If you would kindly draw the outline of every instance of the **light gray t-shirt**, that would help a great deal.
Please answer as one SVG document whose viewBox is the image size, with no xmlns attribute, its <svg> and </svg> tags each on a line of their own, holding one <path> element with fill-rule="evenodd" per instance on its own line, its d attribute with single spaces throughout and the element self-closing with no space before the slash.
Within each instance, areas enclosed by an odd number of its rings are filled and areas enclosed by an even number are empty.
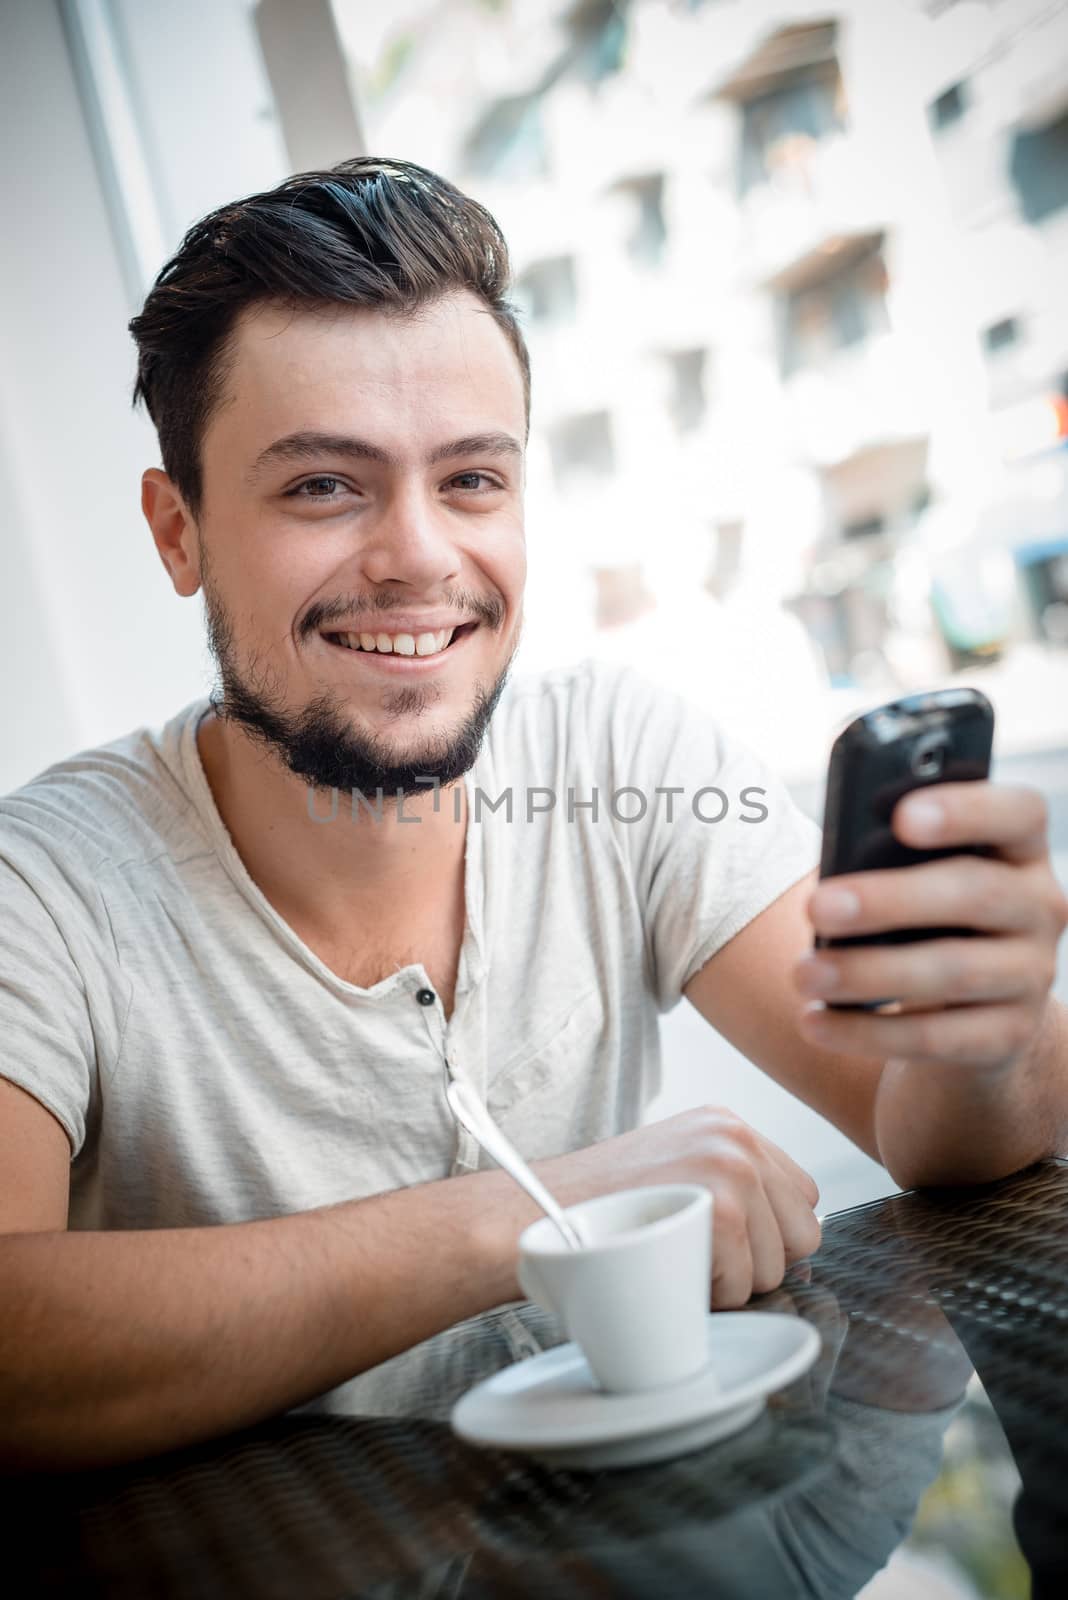
<svg viewBox="0 0 1068 1600">
<path fill-rule="evenodd" d="M 681 699 L 627 670 L 588 662 L 510 684 L 467 783 L 466 920 L 452 1017 L 416 997 L 431 986 L 422 965 L 407 966 L 366 990 L 339 978 L 290 928 L 250 878 L 216 809 L 198 754 L 195 731 L 210 702 L 199 698 L 158 729 L 142 729 L 53 765 L 0 802 L 0 1072 L 38 1098 L 66 1129 L 72 1145 L 71 1229 L 192 1227 L 277 1216 L 472 1170 L 480 1151 L 454 1128 L 444 1097 L 444 1058 L 475 1085 L 506 1132 L 530 1159 L 575 1149 L 637 1125 L 659 1082 L 658 1012 L 671 1007 L 699 966 L 817 862 L 818 831 L 763 762 Z M 359 1409 L 386 1408 L 372 1381 L 360 1379 Z M 351 826 L 344 796 L 334 819 L 307 826 Z"/>
</svg>

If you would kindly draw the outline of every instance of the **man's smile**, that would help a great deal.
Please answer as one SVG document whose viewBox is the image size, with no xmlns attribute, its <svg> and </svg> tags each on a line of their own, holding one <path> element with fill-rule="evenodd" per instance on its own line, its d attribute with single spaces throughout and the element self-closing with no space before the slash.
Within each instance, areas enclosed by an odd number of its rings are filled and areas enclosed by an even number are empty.
<svg viewBox="0 0 1068 1600">
<path fill-rule="evenodd" d="M 462 648 L 465 642 L 480 625 L 476 622 L 471 621 L 452 626 L 430 628 L 426 626 L 398 629 L 395 622 L 390 629 L 364 627 L 357 631 L 324 631 L 321 636 L 333 650 L 360 657 L 364 661 L 388 672 L 408 674 L 431 670 L 442 665 L 442 658 Z"/>
</svg>

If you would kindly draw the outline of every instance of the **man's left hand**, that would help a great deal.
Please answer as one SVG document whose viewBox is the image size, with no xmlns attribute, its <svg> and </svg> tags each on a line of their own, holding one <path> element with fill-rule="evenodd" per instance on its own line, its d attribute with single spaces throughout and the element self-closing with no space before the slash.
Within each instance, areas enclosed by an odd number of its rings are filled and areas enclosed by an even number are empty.
<svg viewBox="0 0 1068 1600">
<path fill-rule="evenodd" d="M 830 1010 L 817 1003 L 803 1013 L 800 1026 L 805 1037 L 829 1049 L 851 1055 L 939 1062 L 999 1070 L 1025 1056 L 1039 1036 L 1055 974 L 1057 941 L 1068 923 L 1068 901 L 1053 873 L 1049 857 L 1047 806 L 1040 792 L 981 781 L 935 785 L 905 797 L 895 808 L 890 824 L 898 840 L 917 848 L 988 846 L 989 856 L 960 855 L 904 868 L 866 871 L 824 880 L 809 898 L 807 912 L 817 934 L 836 937 L 908 928 L 968 927 L 982 937 L 938 938 L 907 944 L 821 950 L 797 963 L 793 974 L 799 991 L 809 1000 L 845 1002 L 876 1001 L 892 996 L 901 1002 L 892 1014 Z"/>
</svg>

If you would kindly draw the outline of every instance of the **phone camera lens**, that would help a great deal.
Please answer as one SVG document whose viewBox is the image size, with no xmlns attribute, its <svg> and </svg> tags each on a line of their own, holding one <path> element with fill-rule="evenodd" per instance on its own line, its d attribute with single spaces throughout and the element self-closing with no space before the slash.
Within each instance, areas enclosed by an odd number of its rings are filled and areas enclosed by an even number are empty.
<svg viewBox="0 0 1068 1600">
<path fill-rule="evenodd" d="M 919 777 L 926 779 L 934 778 L 940 774 L 943 768 L 945 752 L 944 741 L 940 738 L 936 740 L 922 740 L 917 743 L 912 755 L 911 764 L 913 772 Z"/>
</svg>

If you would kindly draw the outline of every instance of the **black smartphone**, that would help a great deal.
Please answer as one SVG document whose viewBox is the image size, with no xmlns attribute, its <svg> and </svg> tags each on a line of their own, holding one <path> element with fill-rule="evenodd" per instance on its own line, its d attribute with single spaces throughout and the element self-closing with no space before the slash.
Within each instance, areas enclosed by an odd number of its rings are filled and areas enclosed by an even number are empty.
<svg viewBox="0 0 1068 1600">
<path fill-rule="evenodd" d="M 826 789 L 820 879 L 866 870 L 905 867 L 961 853 L 988 854 L 984 846 L 917 849 L 906 846 L 893 835 L 889 821 L 895 806 L 906 793 L 935 784 L 985 779 L 989 776 L 994 724 L 993 707 L 976 688 L 956 687 L 911 695 L 882 706 L 854 720 L 835 740 L 830 757 Z M 921 927 L 845 937 L 816 936 L 816 948 L 903 943 L 973 933 L 970 929 Z M 870 1009 L 889 1002 L 876 1000 L 856 1009 Z"/>
</svg>

